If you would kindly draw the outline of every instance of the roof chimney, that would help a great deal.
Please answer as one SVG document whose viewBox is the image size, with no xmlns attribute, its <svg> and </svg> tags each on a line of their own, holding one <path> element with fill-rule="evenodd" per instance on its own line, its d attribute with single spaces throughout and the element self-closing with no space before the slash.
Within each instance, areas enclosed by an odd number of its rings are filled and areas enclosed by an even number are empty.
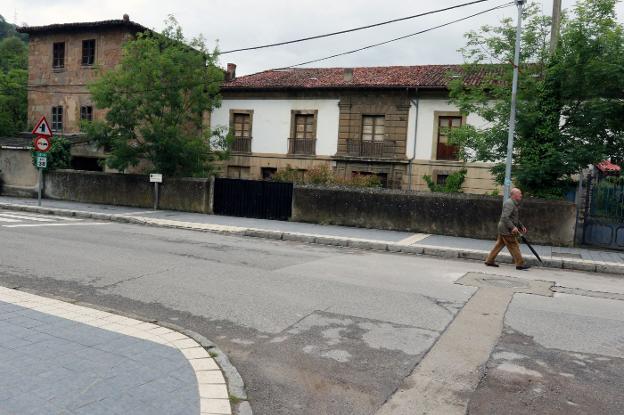
<svg viewBox="0 0 624 415">
<path fill-rule="evenodd" d="M 232 63 L 227 63 L 227 68 L 225 76 L 225 81 L 231 81 L 235 79 L 236 77 L 236 64 Z"/>
<path fill-rule="evenodd" d="M 345 82 L 351 82 L 353 79 L 353 68 L 344 68 L 343 74 L 343 78 Z"/>
<path fill-rule="evenodd" d="M 128 22 L 129 22 L 129 16 L 128 14 L 124 14 L 123 17 L 123 21 Z"/>
</svg>

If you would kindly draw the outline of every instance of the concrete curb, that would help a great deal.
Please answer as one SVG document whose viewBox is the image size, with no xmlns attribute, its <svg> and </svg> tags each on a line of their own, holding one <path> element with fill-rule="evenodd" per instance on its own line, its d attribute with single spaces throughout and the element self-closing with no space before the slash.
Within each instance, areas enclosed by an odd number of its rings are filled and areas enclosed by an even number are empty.
<svg viewBox="0 0 624 415">
<path fill-rule="evenodd" d="M 335 237 L 323 235 L 318 235 L 221 225 L 194 223 L 119 214 L 111 214 L 65 209 L 41 207 L 4 203 L 0 203 L 0 209 L 6 209 L 45 214 L 137 224 L 159 227 L 190 230 L 240 236 L 254 237 L 268 239 L 300 242 L 388 252 L 431 256 L 452 259 L 464 259 L 480 261 L 485 261 L 488 251 L 414 244 L 404 245 L 383 241 L 377 241 L 354 238 Z M 547 258 L 541 264 L 534 258 L 525 258 L 528 265 L 550 268 L 619 275 L 624 275 L 624 264 L 576 259 L 569 259 Z M 501 253 L 497 260 L 502 263 L 513 263 L 510 254 Z"/>
<path fill-rule="evenodd" d="M 71 299 L 32 289 L 15 286 L 11 287 L 1 286 L 7 289 L 25 293 L 52 300 L 90 309 L 141 322 L 145 324 L 179 333 L 188 339 L 192 339 L 198 347 L 195 349 L 200 349 L 207 359 L 215 362 L 225 378 L 225 386 L 230 397 L 228 399 L 218 398 L 206 398 L 201 395 L 201 389 L 198 372 L 205 369 L 198 370 L 195 366 L 191 365 L 198 379 L 198 385 L 200 389 L 200 413 L 209 413 L 210 410 L 203 401 L 215 399 L 224 404 L 225 400 L 233 415 L 252 415 L 251 407 L 247 401 L 247 396 L 242 378 L 236 369 L 231 363 L 224 352 L 219 349 L 215 344 L 203 336 L 193 331 L 168 322 L 145 318 L 132 313 L 125 312 L 82 301 Z M 169 346 L 177 348 L 185 357 L 189 358 L 175 342 L 169 342 Z M 241 401 L 236 403 L 231 401 L 231 397 L 235 397 Z M 120 331 L 120 333 L 133 336 L 133 334 Z M 201 357 L 196 355 L 190 358 L 195 359 Z"/>
</svg>

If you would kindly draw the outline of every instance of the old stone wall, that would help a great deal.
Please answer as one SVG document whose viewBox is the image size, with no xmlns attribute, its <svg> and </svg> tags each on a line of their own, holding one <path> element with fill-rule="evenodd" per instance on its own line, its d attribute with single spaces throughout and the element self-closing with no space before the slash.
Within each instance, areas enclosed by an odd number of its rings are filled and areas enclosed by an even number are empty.
<svg viewBox="0 0 624 415">
<path fill-rule="evenodd" d="M 32 162 L 32 158 L 30 149 L 14 149 L 2 148 L 0 151 L 0 179 L 4 182 L 1 190 L 3 195 L 23 197 L 31 197 L 36 193 L 37 187 L 38 173 Z"/>
<path fill-rule="evenodd" d="M 143 175 L 92 172 L 68 170 L 59 170 L 45 173 L 44 182 L 44 194 L 47 198 L 82 202 L 118 205 L 135 207 L 152 208 L 154 203 L 154 184 L 149 182 L 149 176 Z M 211 213 L 211 180 L 207 178 L 198 179 L 194 178 L 165 178 L 160 185 L 160 198 L 159 208 L 169 210 L 175 210 L 204 213 Z"/>
<path fill-rule="evenodd" d="M 497 225 L 500 215 L 502 202 L 500 197 L 464 194 L 448 194 L 420 192 L 416 193 L 388 190 L 354 189 L 339 189 L 308 187 L 296 187 L 294 191 L 293 211 L 292 220 L 297 221 L 358 227 L 416 232 L 485 239 L 491 239 L 497 236 Z M 521 220 L 530 230 L 530 238 L 533 243 L 561 246 L 573 246 L 576 214 L 575 204 L 569 202 L 526 199 L 520 210 Z"/>
</svg>

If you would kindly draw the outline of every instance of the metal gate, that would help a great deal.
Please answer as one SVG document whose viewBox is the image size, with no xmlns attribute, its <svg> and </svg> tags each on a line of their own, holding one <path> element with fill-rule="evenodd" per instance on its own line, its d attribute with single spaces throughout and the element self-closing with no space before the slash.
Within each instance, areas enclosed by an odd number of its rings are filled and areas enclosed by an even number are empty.
<svg viewBox="0 0 624 415">
<path fill-rule="evenodd" d="M 220 215 L 282 220 L 288 220 L 292 212 L 293 183 L 287 183 L 223 178 L 216 178 L 214 185 L 213 212 Z"/>
<path fill-rule="evenodd" d="M 584 244 L 613 249 L 624 250 L 624 183 L 614 178 L 602 178 L 595 180 L 590 180 L 587 204 L 586 216 L 584 221 L 583 242 Z"/>
</svg>

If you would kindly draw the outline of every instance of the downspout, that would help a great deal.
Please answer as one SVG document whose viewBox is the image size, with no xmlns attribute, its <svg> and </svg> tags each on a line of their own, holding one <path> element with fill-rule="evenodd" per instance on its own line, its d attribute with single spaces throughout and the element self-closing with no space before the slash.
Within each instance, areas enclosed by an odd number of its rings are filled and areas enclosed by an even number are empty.
<svg viewBox="0 0 624 415">
<path fill-rule="evenodd" d="M 410 101 L 415 107 L 414 130 L 413 153 L 409 160 L 408 169 L 408 191 L 412 191 L 412 176 L 413 162 L 415 158 L 416 154 L 417 135 L 419 104 L 418 88 L 415 89 L 416 95 L 416 100 L 410 99 Z"/>
</svg>

